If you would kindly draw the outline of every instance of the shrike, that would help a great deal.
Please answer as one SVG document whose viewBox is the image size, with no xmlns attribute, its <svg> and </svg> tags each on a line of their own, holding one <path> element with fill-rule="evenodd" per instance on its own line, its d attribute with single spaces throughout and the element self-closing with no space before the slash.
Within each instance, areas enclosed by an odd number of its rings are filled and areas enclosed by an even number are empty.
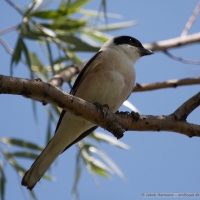
<svg viewBox="0 0 200 200">
<path fill-rule="evenodd" d="M 115 113 L 118 109 L 129 96 L 133 90 L 135 79 L 135 70 L 133 65 L 140 57 L 152 54 L 153 52 L 144 48 L 138 40 L 132 37 L 126 36 L 120 36 L 109 40 L 102 46 L 98 53 L 91 58 L 86 65 L 77 78 L 70 93 L 91 103 L 99 102 L 102 105 L 107 104 L 110 111 Z M 32 165 L 30 169 L 26 172 L 22 180 L 21 184 L 31 190 L 58 156 L 72 145 L 85 137 L 98 127 L 97 125 L 77 116 L 63 110 L 62 112 L 55 131 L 55 134 L 46 147 Z"/>
</svg>

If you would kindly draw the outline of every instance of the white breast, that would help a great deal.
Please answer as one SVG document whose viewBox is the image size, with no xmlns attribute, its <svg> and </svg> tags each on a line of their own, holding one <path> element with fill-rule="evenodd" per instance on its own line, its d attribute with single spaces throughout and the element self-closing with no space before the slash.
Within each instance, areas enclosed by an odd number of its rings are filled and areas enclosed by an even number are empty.
<svg viewBox="0 0 200 200">
<path fill-rule="evenodd" d="M 75 95 L 83 99 L 92 103 L 97 102 L 101 104 L 107 104 L 111 111 L 115 112 L 129 96 L 134 86 L 135 78 L 135 71 L 133 65 L 133 61 L 126 56 L 122 56 L 122 52 L 115 49 L 107 49 L 102 52 L 95 60 L 90 66 L 90 70 L 80 85 Z"/>
</svg>

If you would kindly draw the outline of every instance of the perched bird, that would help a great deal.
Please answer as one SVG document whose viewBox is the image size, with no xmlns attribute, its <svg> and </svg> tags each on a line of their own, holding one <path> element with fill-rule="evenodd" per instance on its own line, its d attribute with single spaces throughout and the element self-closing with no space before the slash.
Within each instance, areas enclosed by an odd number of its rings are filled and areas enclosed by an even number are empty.
<svg viewBox="0 0 200 200">
<path fill-rule="evenodd" d="M 153 52 L 144 48 L 138 40 L 129 36 L 120 36 L 108 40 L 101 48 L 88 62 L 77 78 L 70 93 L 91 103 L 99 102 L 102 105 L 107 104 L 111 112 L 116 112 L 118 109 L 129 96 L 133 89 L 135 81 L 135 70 L 133 66 L 138 59 L 143 56 L 152 54 Z M 55 134 L 46 147 L 32 165 L 30 169 L 26 172 L 22 180 L 21 184 L 31 190 L 58 156 L 72 145 L 85 137 L 98 127 L 97 125 L 63 110 L 62 112 L 55 131 Z"/>
</svg>

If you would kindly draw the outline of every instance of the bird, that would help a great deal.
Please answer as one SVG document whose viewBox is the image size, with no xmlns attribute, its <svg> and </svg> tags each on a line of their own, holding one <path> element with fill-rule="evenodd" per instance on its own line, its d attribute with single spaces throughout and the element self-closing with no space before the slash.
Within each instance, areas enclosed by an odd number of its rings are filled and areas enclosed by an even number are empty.
<svg viewBox="0 0 200 200">
<path fill-rule="evenodd" d="M 115 113 L 123 103 L 130 95 L 134 87 L 136 75 L 134 65 L 140 57 L 153 54 L 153 52 L 144 48 L 140 41 L 133 37 L 129 36 L 120 36 L 109 39 L 87 63 L 78 76 L 71 90 L 70 94 L 80 98 L 91 103 L 95 103 L 97 102 L 101 105 L 107 105 L 111 112 Z M 21 184 L 31 191 L 36 184 L 54 161 L 60 154 L 95 130 L 98 126 L 84 119 L 63 110 L 58 121 L 54 136 L 52 138 L 44 149 L 22 178 Z"/>
</svg>

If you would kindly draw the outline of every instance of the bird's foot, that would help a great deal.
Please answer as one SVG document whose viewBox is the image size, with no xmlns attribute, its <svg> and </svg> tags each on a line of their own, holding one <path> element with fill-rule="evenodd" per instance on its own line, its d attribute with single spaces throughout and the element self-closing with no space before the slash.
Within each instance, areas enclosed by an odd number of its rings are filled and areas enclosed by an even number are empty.
<svg viewBox="0 0 200 200">
<path fill-rule="evenodd" d="M 133 112 L 130 113 L 132 117 L 135 121 L 139 121 L 138 120 L 140 116 L 138 112 L 131 111 Z"/>
<path fill-rule="evenodd" d="M 140 116 L 138 112 L 131 111 L 133 112 L 125 111 L 117 111 L 116 114 L 125 115 L 128 119 L 128 116 L 131 116 L 135 121 L 139 121 L 138 120 Z"/>
<path fill-rule="evenodd" d="M 42 79 L 38 78 L 36 79 L 35 80 L 35 81 L 42 82 Z"/>
<path fill-rule="evenodd" d="M 103 119 L 106 115 L 106 111 L 107 110 L 109 110 L 109 106 L 107 104 L 101 105 L 100 103 L 96 102 L 94 103 L 93 103 L 96 107 L 98 111 L 100 110 L 103 116 Z M 104 109 L 106 108 L 106 110 Z"/>
<path fill-rule="evenodd" d="M 128 111 L 117 111 L 116 114 L 125 115 L 127 118 L 131 113 Z"/>
</svg>

